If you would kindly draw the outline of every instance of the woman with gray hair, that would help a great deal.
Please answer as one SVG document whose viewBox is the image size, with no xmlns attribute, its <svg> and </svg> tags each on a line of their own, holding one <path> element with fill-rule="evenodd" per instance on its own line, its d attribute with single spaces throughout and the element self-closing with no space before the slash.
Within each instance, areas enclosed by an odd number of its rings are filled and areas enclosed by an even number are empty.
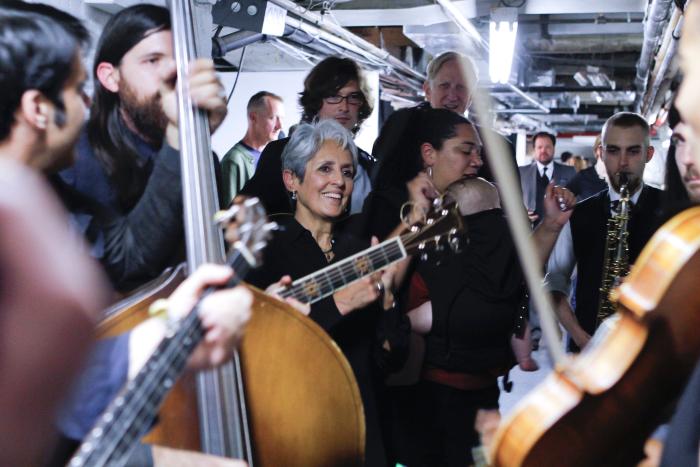
<svg viewBox="0 0 700 467">
<path fill-rule="evenodd" d="M 357 165 L 357 151 L 351 133 L 334 120 L 328 119 L 311 124 L 301 123 L 294 132 L 282 155 L 282 179 L 295 204 L 293 214 L 284 214 L 273 217 L 281 226 L 264 252 L 263 266 L 248 277 L 251 284 L 264 288 L 276 289 L 369 247 L 371 242 L 353 236 L 347 227 L 346 211 L 353 189 L 353 179 Z M 364 405 L 366 432 L 366 465 L 377 466 L 386 465 L 386 456 L 380 428 L 378 403 L 384 375 L 399 368 L 406 354 L 409 325 L 407 318 L 395 309 L 392 288 L 394 268 L 364 278 L 305 309 L 306 313 L 334 339 L 347 357 L 356 377 Z"/>
</svg>

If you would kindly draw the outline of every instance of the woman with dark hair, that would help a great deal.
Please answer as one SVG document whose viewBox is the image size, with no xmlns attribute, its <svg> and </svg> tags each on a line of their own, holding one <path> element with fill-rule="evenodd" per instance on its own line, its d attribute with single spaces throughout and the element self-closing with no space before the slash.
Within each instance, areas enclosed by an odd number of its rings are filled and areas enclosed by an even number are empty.
<svg viewBox="0 0 700 467">
<path fill-rule="evenodd" d="M 299 103 L 302 108 L 302 122 L 310 123 L 318 120 L 332 119 L 354 134 L 358 132 L 363 121 L 371 114 L 373 107 L 368 85 L 359 66 L 351 59 L 336 57 L 328 57 L 314 67 L 304 81 L 304 89 L 300 94 Z M 281 180 L 281 155 L 290 138 L 286 138 L 268 143 L 261 155 L 255 173 L 239 193 L 250 196 L 258 196 L 269 213 L 292 212 L 291 200 Z M 364 200 L 372 188 L 369 176 L 375 158 L 359 149 L 358 168 L 355 175 L 353 195 L 349 207 L 349 213 L 355 213 L 361 211 Z"/>
<path fill-rule="evenodd" d="M 283 151 L 281 177 L 295 204 L 293 214 L 278 215 L 275 219 L 281 226 L 264 252 L 263 266 L 249 275 L 247 281 L 260 287 L 268 287 L 284 276 L 299 279 L 369 247 L 371 242 L 356 237 L 349 233 L 341 221 L 353 192 L 355 170 L 358 166 L 357 151 L 351 133 L 330 118 L 312 124 L 302 123 L 291 136 Z M 378 400 L 382 378 L 402 363 L 408 331 L 408 320 L 393 307 L 393 268 L 389 268 L 383 273 L 376 273 L 358 281 L 324 299 L 312 304 L 306 313 L 334 339 L 348 359 L 356 377 L 364 408 L 366 431 L 365 465 L 373 466 L 387 465 L 380 428 Z"/>
<path fill-rule="evenodd" d="M 411 206 L 415 218 L 428 206 L 415 200 L 448 195 L 458 203 L 468 238 L 460 252 L 445 254 L 433 260 L 415 262 L 412 279 L 400 294 L 407 310 L 417 304 L 423 307 L 409 313 L 414 331 L 425 335 L 425 352 L 417 386 L 397 388 L 391 396 L 395 401 L 393 430 L 398 461 L 410 465 L 468 465 L 472 460 L 470 449 L 480 443 L 473 424 L 478 408 L 498 408 L 499 390 L 496 377 L 507 372 L 516 362 L 510 342 L 518 324 L 525 326 L 526 296 L 521 269 L 495 186 L 477 176 L 482 164 L 482 145 L 476 129 L 466 118 L 444 109 L 421 109 L 414 132 L 403 135 L 412 150 L 385 160 L 377 178 L 377 187 L 365 204 L 365 232 L 383 238 L 392 230 L 404 206 Z M 573 196 L 569 193 L 565 202 L 573 204 Z M 549 198 L 553 198 L 554 187 L 548 187 Z M 522 359 L 529 358 L 529 349 L 525 349 Z M 549 226 L 549 216 L 542 224 Z"/>
</svg>

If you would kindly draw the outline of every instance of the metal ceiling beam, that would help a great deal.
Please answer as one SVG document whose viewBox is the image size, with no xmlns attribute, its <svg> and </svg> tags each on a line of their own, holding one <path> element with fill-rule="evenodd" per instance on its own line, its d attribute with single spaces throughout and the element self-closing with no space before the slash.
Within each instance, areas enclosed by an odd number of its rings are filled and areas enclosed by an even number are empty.
<svg viewBox="0 0 700 467">
<path fill-rule="evenodd" d="M 388 52 L 377 47 L 367 41 L 326 19 L 326 20 L 319 15 L 289 0 L 267 0 L 281 7 L 290 13 L 298 17 L 322 31 L 343 41 L 351 44 L 357 48 L 381 61 L 385 62 L 387 66 L 413 79 L 421 82 L 425 80 L 425 75 L 415 70 L 393 56 Z"/>
<path fill-rule="evenodd" d="M 644 37 L 644 43 L 640 55 L 635 83 L 640 96 L 644 94 L 647 84 L 651 66 L 658 42 L 670 18 L 670 11 L 673 4 L 673 0 L 653 0 L 649 7 L 645 22 Z M 637 104 L 638 110 L 641 105 L 641 96 Z"/>
<path fill-rule="evenodd" d="M 613 13 L 644 12 L 647 4 L 647 0 L 618 0 L 614 1 L 606 0 L 528 0 L 520 10 L 520 14 L 580 14 L 585 13 L 590 14 Z"/>
<path fill-rule="evenodd" d="M 523 86 L 519 88 L 524 92 L 543 93 L 582 92 L 611 92 L 624 91 L 624 89 L 617 89 L 606 86 L 558 86 Z M 485 89 L 492 93 L 511 93 L 513 92 L 509 86 L 486 86 Z"/>
<path fill-rule="evenodd" d="M 347 27 L 364 26 L 372 25 L 377 26 L 384 26 L 427 25 L 445 22 L 450 20 L 438 5 L 427 5 L 399 8 L 382 5 L 377 7 L 370 8 L 352 9 L 352 2 L 347 5 L 348 8 L 332 10 L 334 16 L 341 26 Z M 467 18 L 473 18 L 487 13 L 486 9 L 479 9 L 476 0 L 462 0 L 453 2 L 456 8 Z"/>
</svg>

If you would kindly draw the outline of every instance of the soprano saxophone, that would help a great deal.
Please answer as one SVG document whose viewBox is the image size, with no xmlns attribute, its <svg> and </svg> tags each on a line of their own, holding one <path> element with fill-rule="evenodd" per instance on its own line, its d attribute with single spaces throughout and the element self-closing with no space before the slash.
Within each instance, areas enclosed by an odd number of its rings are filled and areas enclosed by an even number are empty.
<svg viewBox="0 0 700 467">
<path fill-rule="evenodd" d="M 630 196 L 628 188 L 628 178 L 626 173 L 620 173 L 620 199 L 618 210 L 608 220 L 602 279 L 600 290 L 599 303 L 597 317 L 597 325 L 616 312 L 615 302 L 611 297 L 611 292 L 629 272 L 629 262 L 628 229 L 630 205 Z"/>
</svg>

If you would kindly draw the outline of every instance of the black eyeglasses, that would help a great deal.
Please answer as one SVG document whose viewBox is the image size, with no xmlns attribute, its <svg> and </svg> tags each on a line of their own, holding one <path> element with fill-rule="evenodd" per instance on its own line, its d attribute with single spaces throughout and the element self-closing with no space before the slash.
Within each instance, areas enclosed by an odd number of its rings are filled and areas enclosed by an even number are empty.
<svg viewBox="0 0 700 467">
<path fill-rule="evenodd" d="M 364 103 L 364 96 L 360 92 L 355 92 L 349 94 L 345 96 L 339 95 L 325 97 L 323 100 L 329 104 L 340 104 L 343 100 L 347 100 L 348 105 L 360 105 Z"/>
</svg>

